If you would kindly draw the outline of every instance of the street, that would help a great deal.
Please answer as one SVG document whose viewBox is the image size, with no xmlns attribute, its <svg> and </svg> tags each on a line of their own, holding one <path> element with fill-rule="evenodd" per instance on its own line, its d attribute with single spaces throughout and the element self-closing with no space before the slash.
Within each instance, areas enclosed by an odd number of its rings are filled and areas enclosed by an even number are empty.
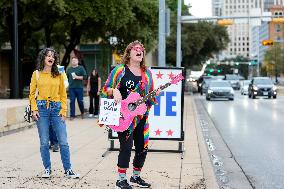
<svg viewBox="0 0 284 189">
<path fill-rule="evenodd" d="M 204 136 L 211 141 L 211 148 L 212 154 L 216 154 L 222 165 L 219 165 L 218 171 L 223 171 L 223 177 L 218 179 L 229 186 L 236 188 L 249 188 L 249 184 L 252 188 L 263 189 L 277 189 L 284 188 L 283 178 L 284 160 L 283 162 L 284 150 L 281 145 L 284 144 L 284 130 L 283 126 L 284 120 L 283 116 L 284 110 L 284 96 L 278 96 L 277 99 L 270 99 L 259 97 L 256 99 L 249 99 L 247 95 L 245 96 L 240 95 L 240 91 L 235 91 L 235 101 L 230 101 L 224 100 L 206 101 L 204 96 L 196 95 L 195 100 L 200 113 L 203 109 L 208 113 L 208 118 L 204 115 L 200 119 L 204 122 L 203 126 Z M 241 172 L 240 176 L 233 175 Z M 214 125 L 210 128 L 210 121 Z"/>
</svg>

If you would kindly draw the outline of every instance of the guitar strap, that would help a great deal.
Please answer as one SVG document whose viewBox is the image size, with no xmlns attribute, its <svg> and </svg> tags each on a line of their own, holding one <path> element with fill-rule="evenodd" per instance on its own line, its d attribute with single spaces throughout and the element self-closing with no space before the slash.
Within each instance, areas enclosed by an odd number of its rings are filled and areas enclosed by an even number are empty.
<svg viewBox="0 0 284 189">
<path fill-rule="evenodd" d="M 145 70 L 142 70 L 142 74 L 141 75 L 142 77 L 141 90 L 145 90 L 145 88 L 147 84 L 145 73 Z"/>
</svg>

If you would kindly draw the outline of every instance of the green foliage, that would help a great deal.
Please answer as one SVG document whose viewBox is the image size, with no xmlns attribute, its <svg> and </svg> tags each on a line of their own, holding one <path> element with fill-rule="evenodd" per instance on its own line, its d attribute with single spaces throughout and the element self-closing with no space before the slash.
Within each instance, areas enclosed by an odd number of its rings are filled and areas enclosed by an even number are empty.
<svg viewBox="0 0 284 189">
<path fill-rule="evenodd" d="M 62 60 L 63 65 L 67 65 L 70 52 L 83 40 L 85 42 L 93 42 L 100 39 L 101 43 L 109 44 L 108 40 L 110 36 L 115 36 L 119 39 L 117 46 L 122 48 L 131 41 L 140 40 L 145 44 L 147 50 L 153 48 L 156 42 L 158 15 L 158 4 L 156 0 L 110 0 L 106 1 L 98 0 L 87 0 L 83 1 L 73 0 L 23 0 L 18 1 L 19 23 L 19 46 L 23 56 L 34 56 L 29 53 L 36 53 L 41 46 L 54 46 L 59 49 L 65 49 L 65 54 Z M 12 41 L 12 26 L 13 21 L 12 12 L 12 1 L 8 0 L 2 0 L 0 3 L 0 45 Z M 30 49 L 34 49 L 32 52 Z"/>
<path fill-rule="evenodd" d="M 267 52 L 265 54 L 263 68 L 264 66 L 264 72 L 266 72 L 266 75 L 273 75 L 277 74 L 282 73 L 284 72 L 284 61 L 283 63 L 284 56 L 284 52 L 282 48 L 281 44 L 274 42 L 274 45 L 270 47 L 269 48 Z"/>
</svg>

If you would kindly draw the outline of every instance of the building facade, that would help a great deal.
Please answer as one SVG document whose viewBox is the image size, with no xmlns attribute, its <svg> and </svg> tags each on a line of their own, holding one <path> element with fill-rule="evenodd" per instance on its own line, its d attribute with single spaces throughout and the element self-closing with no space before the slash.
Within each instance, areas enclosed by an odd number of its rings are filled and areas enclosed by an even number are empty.
<svg viewBox="0 0 284 189">
<path fill-rule="evenodd" d="M 248 17 L 252 15 L 259 14 L 264 12 L 268 12 L 273 5 L 284 5 L 284 0 L 212 0 L 212 8 L 213 16 L 246 16 Z M 256 55 L 252 49 L 253 48 L 253 41 L 252 39 L 254 34 L 252 30 L 255 25 L 251 22 L 253 21 L 246 19 L 248 20 L 238 20 L 232 25 L 228 26 L 228 30 L 230 41 L 226 50 L 222 52 L 222 58 L 232 58 L 238 56 L 242 56 L 248 58 L 252 58 Z M 281 11 L 278 12 L 281 14 Z M 221 12 L 220 14 L 219 9 Z"/>
</svg>

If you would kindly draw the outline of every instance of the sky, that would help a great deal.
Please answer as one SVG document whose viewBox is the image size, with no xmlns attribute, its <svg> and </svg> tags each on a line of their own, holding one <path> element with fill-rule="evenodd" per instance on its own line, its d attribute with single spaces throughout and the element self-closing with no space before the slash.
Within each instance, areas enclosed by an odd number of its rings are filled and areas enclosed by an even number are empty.
<svg viewBox="0 0 284 189">
<path fill-rule="evenodd" d="M 194 16 L 199 17 L 205 17 L 212 16 L 212 10 L 211 8 L 212 4 L 211 0 L 184 0 L 184 2 L 187 6 L 189 4 L 193 7 L 190 9 L 190 13 Z"/>
</svg>

